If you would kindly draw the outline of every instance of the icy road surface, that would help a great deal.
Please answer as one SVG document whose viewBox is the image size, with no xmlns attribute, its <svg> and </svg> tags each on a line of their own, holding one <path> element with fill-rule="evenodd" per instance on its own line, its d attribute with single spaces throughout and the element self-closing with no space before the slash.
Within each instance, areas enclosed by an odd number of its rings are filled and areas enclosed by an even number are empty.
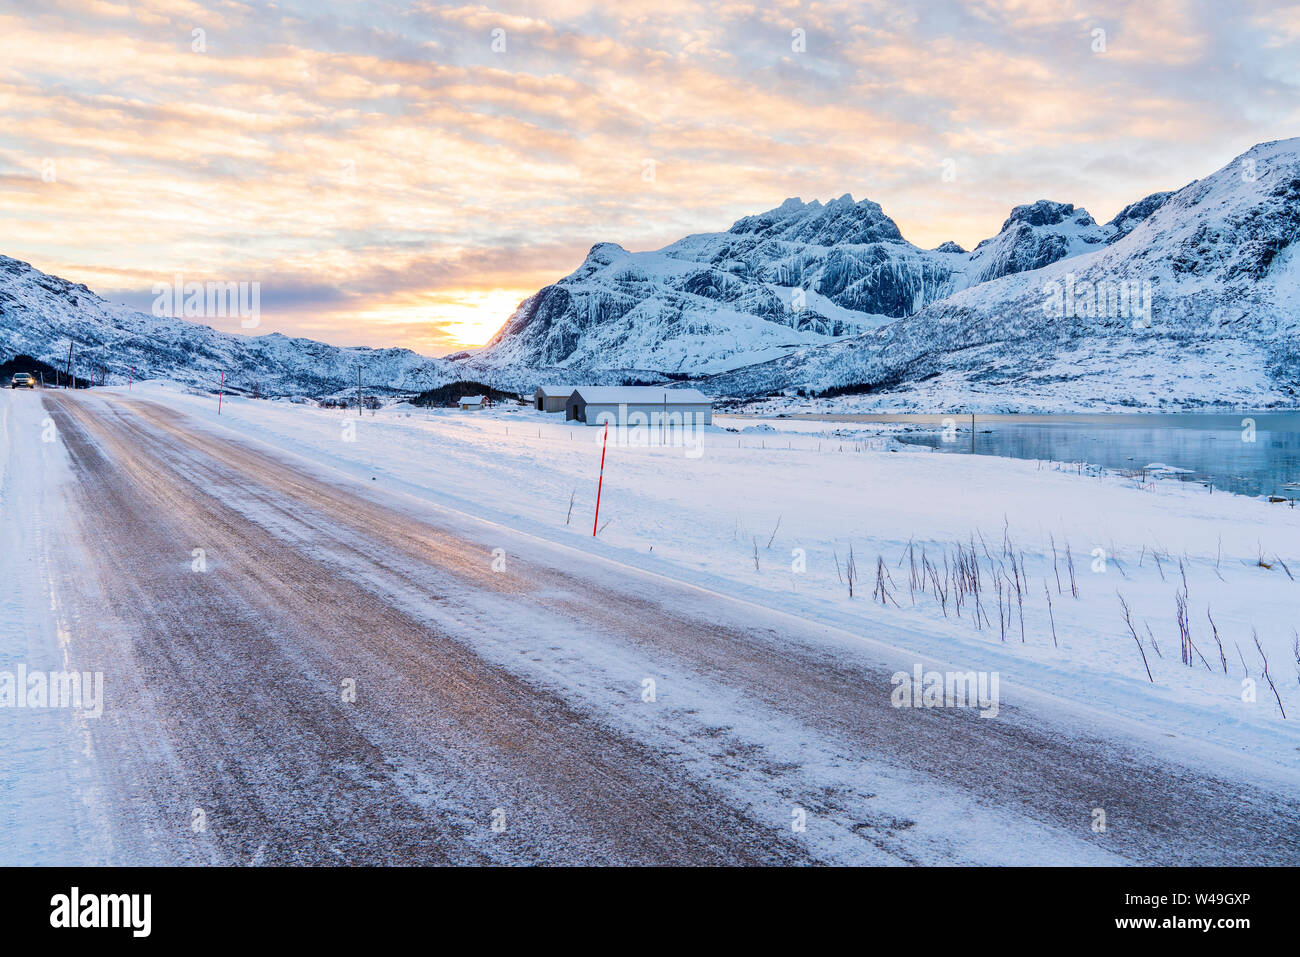
<svg viewBox="0 0 1300 957">
<path fill-rule="evenodd" d="M 6 397 L 6 522 L 19 504 L 35 556 L 10 568 L 16 593 L 32 596 L 24 612 L 29 658 L 55 650 L 73 669 L 105 672 L 103 717 L 50 720 L 26 769 L 6 769 L 6 862 L 289 864 L 541 863 L 1300 863 L 1300 815 L 1294 781 L 1284 775 L 1227 774 L 1178 757 L 1160 741 L 1063 702 L 1003 685 L 995 719 L 968 708 L 892 708 L 892 673 L 941 664 L 862 637 L 661 577 L 353 480 L 135 397 L 40 393 Z M 57 441 L 41 443 L 42 420 L 57 429 Z M 12 711 L 0 713 L 6 736 L 17 729 Z M 1093 831 L 1096 808 L 1105 809 L 1106 830 Z"/>
</svg>

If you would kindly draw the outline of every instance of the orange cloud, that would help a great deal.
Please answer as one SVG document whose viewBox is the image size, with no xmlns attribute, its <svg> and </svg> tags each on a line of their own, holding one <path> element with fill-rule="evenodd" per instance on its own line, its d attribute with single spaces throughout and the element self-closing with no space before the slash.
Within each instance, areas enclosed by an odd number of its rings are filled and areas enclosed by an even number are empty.
<svg viewBox="0 0 1300 957">
<path fill-rule="evenodd" d="M 1256 141 L 1295 133 L 1296 9 L 1249 4 L 1241 18 L 1215 19 L 1212 8 L 1163 1 L 1115 3 L 1102 15 L 1079 3 L 992 0 L 976 4 L 869 2 L 688 3 L 563 0 L 545 6 L 423 3 L 402 11 L 356 5 L 311 7 L 296 15 L 238 2 L 65 0 L 31 14 L 0 14 L 0 214 L 9 226 L 5 253 L 124 295 L 176 272 L 269 280 L 296 292 L 264 310 L 263 331 L 308 332 L 327 339 L 445 351 L 489 335 L 526 293 L 569 272 L 597 240 L 646 249 L 694 231 L 717 229 L 792 195 L 831 197 L 847 191 L 880 201 L 911 240 L 930 247 L 950 238 L 969 246 L 996 230 L 1012 205 L 1048 196 L 1087 205 L 1100 219 L 1155 188 L 1175 188 Z M 1093 52 L 1091 30 L 1106 29 L 1106 51 Z M 506 30 L 506 49 L 493 52 L 491 30 Z M 955 162 L 956 182 L 939 179 L 945 160 Z"/>
</svg>

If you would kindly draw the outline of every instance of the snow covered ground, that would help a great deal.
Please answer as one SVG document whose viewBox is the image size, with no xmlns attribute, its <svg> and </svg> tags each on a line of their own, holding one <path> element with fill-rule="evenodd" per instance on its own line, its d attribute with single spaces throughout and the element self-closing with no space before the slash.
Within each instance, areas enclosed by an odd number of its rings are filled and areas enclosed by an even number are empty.
<svg viewBox="0 0 1300 957">
<path fill-rule="evenodd" d="M 51 424 L 36 394 L 6 392 L 0 400 L 0 583 L 0 683 L 6 675 L 80 671 L 89 664 L 73 659 L 69 637 L 70 624 L 56 594 L 49 588 L 51 555 L 61 544 L 59 487 L 69 476 L 64 450 L 53 440 Z M 94 835 L 103 833 L 91 778 L 90 709 L 67 707 L 34 708 L 14 707 L 8 698 L 0 714 L 0 845 L 4 864 L 74 865 L 99 861 Z"/>
<path fill-rule="evenodd" d="M 857 436 L 835 436 L 824 423 L 782 421 L 762 424 L 720 416 L 697 448 L 649 445 L 612 433 L 606 459 L 598 539 L 591 540 L 602 432 L 519 406 L 472 413 L 399 406 L 367 414 L 227 397 L 218 420 L 215 399 L 156 382 L 136 385 L 134 392 L 365 480 L 661 574 L 840 627 L 932 658 L 1000 672 L 1003 680 L 1142 723 L 1205 757 L 1292 776 L 1300 740 L 1300 673 L 1295 646 L 1300 585 L 1300 511 L 1166 480 L 1144 488 L 1120 477 L 1050 464 L 979 456 L 946 456 L 896 444 L 862 429 Z M 981 581 L 979 623 L 969 594 L 958 612 L 952 576 L 959 549 L 978 562 Z M 949 593 L 942 599 L 928 573 L 925 586 L 912 587 L 911 562 L 925 555 Z M 1179 595 L 1185 591 L 1193 664 L 1180 663 Z M 885 602 L 873 597 L 879 559 L 887 573 Z M 858 572 L 852 598 L 845 580 L 850 553 Z M 1121 611 L 1120 595 L 1129 606 L 1141 651 Z"/>
</svg>

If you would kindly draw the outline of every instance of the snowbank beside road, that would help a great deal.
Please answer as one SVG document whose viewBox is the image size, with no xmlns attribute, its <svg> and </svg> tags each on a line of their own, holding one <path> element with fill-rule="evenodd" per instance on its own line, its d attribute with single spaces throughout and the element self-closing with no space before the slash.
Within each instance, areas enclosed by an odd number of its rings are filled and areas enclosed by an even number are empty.
<svg viewBox="0 0 1300 957">
<path fill-rule="evenodd" d="M 95 717 L 77 707 L 30 706 L 27 696 L 37 677 L 67 672 L 98 672 L 103 663 L 76 660 L 68 640 L 69 623 L 51 582 L 53 552 L 62 546 L 60 490 L 69 477 L 67 460 L 41 401 L 41 392 L 0 390 L 0 583 L 0 749 L 0 865 L 69 865 L 102 862 L 106 832 L 99 818 L 88 729 Z"/>
</svg>

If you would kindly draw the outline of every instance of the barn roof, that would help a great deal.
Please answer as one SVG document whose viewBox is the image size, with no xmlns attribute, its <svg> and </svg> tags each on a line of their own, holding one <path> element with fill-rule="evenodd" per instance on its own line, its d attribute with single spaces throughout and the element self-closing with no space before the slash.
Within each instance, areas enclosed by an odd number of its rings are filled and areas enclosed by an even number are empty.
<svg viewBox="0 0 1300 957">
<path fill-rule="evenodd" d="M 568 397 L 574 391 L 575 387 L 570 385 L 559 386 L 553 385 L 543 385 L 538 387 L 537 391 L 546 396 L 553 397 Z"/>
<path fill-rule="evenodd" d="M 476 395 L 472 396 L 464 396 L 457 400 L 459 404 L 482 404 L 485 400 L 485 396 L 481 395 Z"/>
<path fill-rule="evenodd" d="M 677 389 L 652 386 L 592 387 L 580 386 L 575 391 L 588 404 L 664 404 L 671 405 L 694 404 L 711 404 L 712 399 L 695 389 Z"/>
</svg>

